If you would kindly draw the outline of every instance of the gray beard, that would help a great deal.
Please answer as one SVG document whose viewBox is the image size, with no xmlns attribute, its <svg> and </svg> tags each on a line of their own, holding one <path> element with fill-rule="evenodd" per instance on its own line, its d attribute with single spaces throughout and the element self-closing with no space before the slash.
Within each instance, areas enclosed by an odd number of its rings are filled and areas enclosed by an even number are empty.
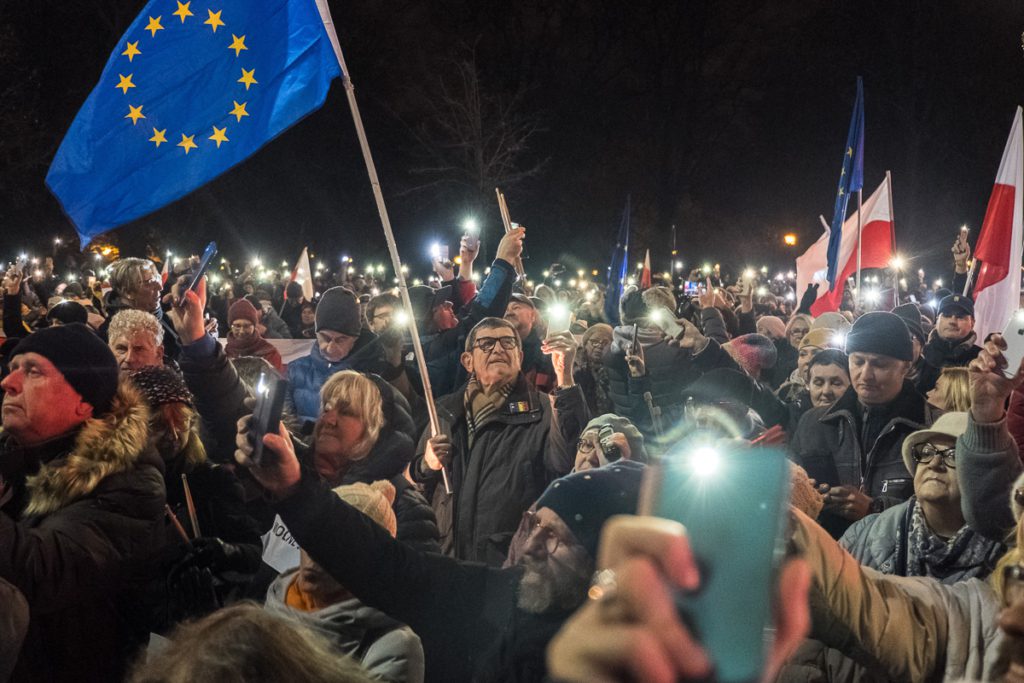
<svg viewBox="0 0 1024 683">
<path fill-rule="evenodd" d="M 553 611 L 566 611 L 575 609 L 584 601 L 589 585 L 589 577 L 592 572 L 577 566 L 568 567 L 561 571 L 553 571 L 547 563 L 534 561 L 525 557 L 522 563 L 526 569 L 519 583 L 517 606 L 523 611 L 534 614 L 542 614 Z"/>
</svg>

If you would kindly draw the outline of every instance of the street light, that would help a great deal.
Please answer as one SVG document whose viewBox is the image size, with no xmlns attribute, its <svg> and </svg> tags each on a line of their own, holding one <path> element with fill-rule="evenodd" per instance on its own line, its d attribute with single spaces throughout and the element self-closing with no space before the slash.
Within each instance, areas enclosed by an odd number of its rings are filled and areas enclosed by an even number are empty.
<svg viewBox="0 0 1024 683">
<path fill-rule="evenodd" d="M 788 246 L 795 246 L 797 243 L 797 235 L 793 233 L 786 233 L 783 238 L 784 243 Z"/>
</svg>

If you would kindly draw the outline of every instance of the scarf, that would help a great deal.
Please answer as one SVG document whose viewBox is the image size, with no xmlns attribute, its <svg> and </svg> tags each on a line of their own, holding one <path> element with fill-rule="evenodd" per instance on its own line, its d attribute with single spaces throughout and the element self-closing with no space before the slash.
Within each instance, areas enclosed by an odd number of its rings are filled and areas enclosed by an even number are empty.
<svg viewBox="0 0 1024 683">
<path fill-rule="evenodd" d="M 274 347 L 263 339 L 260 334 L 256 332 L 244 339 L 240 338 L 229 332 L 226 345 L 225 350 L 229 358 L 235 358 L 245 356 L 251 356 L 264 357 L 273 351 Z"/>
<path fill-rule="evenodd" d="M 464 402 L 466 414 L 469 446 L 473 445 L 476 432 L 495 417 L 499 412 L 505 400 L 511 393 L 516 383 L 515 380 L 486 394 L 475 374 L 470 377 L 464 395 Z"/>
<path fill-rule="evenodd" d="M 913 503 L 901 524 L 902 528 L 896 539 L 896 562 L 905 557 L 904 571 L 895 573 L 907 576 L 919 576 L 930 577 L 945 583 L 976 577 L 984 579 L 992 571 L 1005 548 L 1002 544 L 982 537 L 965 524 L 951 539 L 944 539 L 929 529 L 919 502 L 913 498 Z"/>
<path fill-rule="evenodd" d="M 615 412 L 613 403 L 608 393 L 608 389 L 610 385 L 610 380 L 607 369 L 603 363 L 591 363 L 588 359 L 584 358 L 580 363 L 580 368 L 584 371 L 590 373 L 594 380 L 594 384 L 593 388 L 594 394 L 593 399 L 598 415 Z"/>
</svg>

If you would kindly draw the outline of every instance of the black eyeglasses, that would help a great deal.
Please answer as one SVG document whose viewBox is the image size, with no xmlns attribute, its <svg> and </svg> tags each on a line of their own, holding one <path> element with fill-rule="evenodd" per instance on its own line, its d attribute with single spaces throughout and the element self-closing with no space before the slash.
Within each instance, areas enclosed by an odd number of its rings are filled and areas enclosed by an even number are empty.
<svg viewBox="0 0 1024 683">
<path fill-rule="evenodd" d="M 595 442 L 588 438 L 580 438 L 577 442 L 576 446 L 578 451 L 585 453 L 589 453 L 595 450 L 596 446 Z"/>
<path fill-rule="evenodd" d="M 542 524 L 536 512 L 528 511 L 524 512 L 523 519 L 527 532 L 527 539 L 533 538 L 534 534 L 538 534 L 547 554 L 551 555 L 556 552 L 561 542 L 561 540 L 551 528 Z"/>
<path fill-rule="evenodd" d="M 927 465 L 937 456 L 941 458 L 944 465 L 948 468 L 955 468 L 955 447 L 939 448 L 929 443 L 915 447 L 913 451 L 913 458 L 918 464 Z"/>
<path fill-rule="evenodd" d="M 502 337 L 493 337 L 481 338 L 475 341 L 474 348 L 479 349 L 485 353 L 491 353 L 499 342 L 503 350 L 510 351 L 518 347 L 518 342 L 515 336 L 504 336 Z"/>
</svg>

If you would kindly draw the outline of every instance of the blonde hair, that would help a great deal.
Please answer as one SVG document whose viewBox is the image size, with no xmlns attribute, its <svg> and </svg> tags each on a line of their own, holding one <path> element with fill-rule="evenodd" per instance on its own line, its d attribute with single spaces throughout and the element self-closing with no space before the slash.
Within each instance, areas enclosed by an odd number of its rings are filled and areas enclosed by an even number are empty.
<svg viewBox="0 0 1024 683">
<path fill-rule="evenodd" d="M 164 330 L 158 319 L 151 313 L 134 309 L 124 309 L 115 314 L 111 319 L 108 329 L 107 337 L 111 345 L 121 338 L 129 340 L 140 332 L 146 332 L 154 336 L 156 346 L 162 345 Z"/>
<path fill-rule="evenodd" d="M 937 382 L 945 379 L 945 392 L 943 409 L 947 411 L 968 412 L 971 406 L 969 372 L 966 367 L 943 367 Z"/>
<path fill-rule="evenodd" d="M 326 683 L 368 683 L 373 680 L 352 658 L 334 652 L 326 639 L 302 624 L 269 613 L 249 601 L 221 609 L 202 619 L 179 626 L 172 635 L 170 645 L 158 654 L 139 661 L 129 680 L 134 683 L 242 683 L 279 680 L 318 681 Z"/>
<path fill-rule="evenodd" d="M 322 386 L 320 394 L 322 408 L 330 404 L 337 413 L 357 418 L 364 427 L 363 436 L 354 446 L 354 453 L 350 454 L 353 459 L 365 457 L 376 442 L 384 425 L 383 404 L 381 393 L 374 381 L 356 371 L 347 370 L 334 373 Z"/>
</svg>

